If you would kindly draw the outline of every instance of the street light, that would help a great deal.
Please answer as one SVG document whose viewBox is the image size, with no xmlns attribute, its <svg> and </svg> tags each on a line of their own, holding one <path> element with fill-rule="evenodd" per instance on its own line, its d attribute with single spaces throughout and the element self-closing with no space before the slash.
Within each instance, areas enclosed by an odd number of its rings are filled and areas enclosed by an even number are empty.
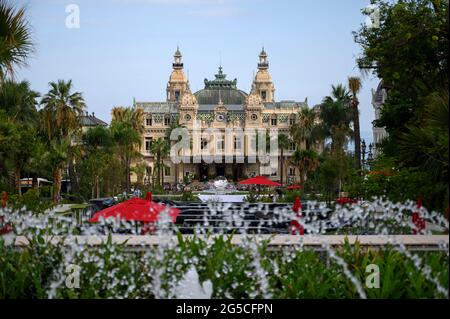
<svg viewBox="0 0 450 319">
<path fill-rule="evenodd" d="M 369 165 L 370 165 L 373 160 L 373 147 L 374 147 L 373 143 L 370 143 L 369 146 L 368 158 L 367 161 Z"/>
<path fill-rule="evenodd" d="M 361 152 L 362 156 L 362 160 L 363 168 L 365 168 L 366 164 L 365 158 L 366 152 L 366 144 L 364 138 L 361 143 L 361 147 L 362 151 Z"/>
</svg>

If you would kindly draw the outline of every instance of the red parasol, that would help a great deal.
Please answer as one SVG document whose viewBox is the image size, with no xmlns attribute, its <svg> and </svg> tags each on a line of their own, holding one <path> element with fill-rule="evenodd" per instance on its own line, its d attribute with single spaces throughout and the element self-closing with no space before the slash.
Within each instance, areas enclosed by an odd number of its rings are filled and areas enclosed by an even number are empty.
<svg viewBox="0 0 450 319">
<path fill-rule="evenodd" d="M 256 177 L 255 177 L 239 182 L 239 184 L 244 185 L 255 185 L 274 186 L 282 186 L 282 185 L 267 178 L 263 176 L 258 176 Z"/>
<path fill-rule="evenodd" d="M 303 189 L 303 186 L 301 185 L 289 185 L 291 186 L 287 186 L 286 189 L 289 190 L 299 189 Z"/>
<path fill-rule="evenodd" d="M 153 222 L 157 221 L 160 213 L 166 210 L 171 218 L 172 222 L 175 222 L 180 210 L 176 208 L 168 207 L 162 204 L 138 198 L 133 198 L 131 199 L 111 207 L 109 207 L 98 212 L 88 221 L 93 222 L 98 222 L 101 217 L 105 219 L 109 217 L 120 218 L 130 221 Z"/>
</svg>

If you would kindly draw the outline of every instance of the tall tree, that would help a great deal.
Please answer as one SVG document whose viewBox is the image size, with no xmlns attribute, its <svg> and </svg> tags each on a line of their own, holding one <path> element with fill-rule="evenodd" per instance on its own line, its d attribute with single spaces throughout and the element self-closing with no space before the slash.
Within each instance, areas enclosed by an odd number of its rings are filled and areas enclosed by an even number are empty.
<svg viewBox="0 0 450 319">
<path fill-rule="evenodd" d="M 278 147 L 280 151 L 280 183 L 283 184 L 284 180 L 284 176 L 285 166 L 284 168 L 285 160 L 284 151 L 290 147 L 291 140 L 289 138 L 286 134 L 280 134 L 278 137 Z"/>
<path fill-rule="evenodd" d="M 298 149 L 302 148 L 303 141 L 307 150 L 311 149 L 314 144 L 321 139 L 320 132 L 318 124 L 318 118 L 317 114 L 315 110 L 307 107 L 302 107 L 298 113 L 298 119 L 295 124 L 291 125 L 289 132 L 293 140 L 296 144 Z"/>
<path fill-rule="evenodd" d="M 57 154 L 52 158 L 54 183 L 53 200 L 57 205 L 60 201 L 61 197 L 60 193 L 62 176 L 62 171 L 67 161 L 72 162 L 70 155 L 71 139 L 80 128 L 79 116 L 82 115 L 85 108 L 85 103 L 81 93 L 77 92 L 72 93 L 72 81 L 57 80 L 59 82 L 52 82 L 49 84 L 51 88 L 47 94 L 43 98 L 41 102 L 42 108 L 41 113 L 42 127 L 46 135 L 49 144 Z"/>
<path fill-rule="evenodd" d="M 317 153 L 313 150 L 306 150 L 296 149 L 291 158 L 291 164 L 298 168 L 299 172 L 300 180 L 301 185 L 303 185 L 305 180 L 306 175 L 310 172 L 315 170 L 319 166 L 319 161 Z"/>
<path fill-rule="evenodd" d="M 130 122 L 122 121 L 113 121 L 111 125 L 111 131 L 116 150 L 118 153 L 121 159 L 123 167 L 125 167 L 125 174 L 123 180 L 123 189 L 124 187 L 128 193 L 131 189 L 131 166 L 133 159 L 140 158 L 139 148 L 141 144 L 141 138 L 138 132 L 135 130 Z"/>
<path fill-rule="evenodd" d="M 137 108 L 131 107 L 127 108 L 121 107 L 116 107 L 112 109 L 112 123 L 117 122 L 125 122 L 129 123 L 136 132 L 141 136 L 142 136 L 145 130 L 144 121 L 144 112 L 142 108 Z"/>
<path fill-rule="evenodd" d="M 26 19 L 26 13 L 25 8 L 16 8 L 8 0 L 0 0 L 0 85 L 8 75 L 13 76 L 15 68 L 26 65 L 26 59 L 32 54 L 34 46 L 31 37 L 31 28 Z"/>
<path fill-rule="evenodd" d="M 144 120 L 144 112 L 142 108 L 132 107 L 125 108 L 123 107 L 115 107 L 112 111 L 112 118 L 111 125 L 115 127 L 113 134 L 115 136 L 114 139 L 119 141 L 121 146 L 119 146 L 123 162 L 126 169 L 126 178 L 124 186 L 129 192 L 131 188 L 131 165 L 133 160 L 141 155 L 138 150 L 142 143 L 143 135 L 145 131 Z M 123 138 L 117 135 L 119 131 L 123 131 L 125 135 Z M 130 131 L 132 129 L 134 133 Z"/>
<path fill-rule="evenodd" d="M 331 138 L 331 146 L 335 147 L 336 144 L 334 138 L 333 130 L 337 127 L 345 126 L 345 127 L 349 128 L 352 120 L 351 112 L 349 112 L 350 94 L 346 88 L 340 84 L 336 86 L 332 85 L 332 95 L 325 97 L 320 105 L 320 109 L 321 127 L 324 138 Z"/>
<path fill-rule="evenodd" d="M 409 125 L 420 125 L 422 112 L 425 106 L 425 101 L 435 92 L 448 87 L 449 83 L 448 73 L 449 47 L 449 1 L 437 0 L 419 0 L 397 1 L 372 0 L 372 4 L 376 7 L 378 22 L 377 27 L 370 27 L 364 24 L 355 34 L 355 41 L 362 47 L 362 53 L 357 62 L 360 68 L 372 73 L 383 81 L 383 86 L 387 91 L 387 98 L 381 111 L 381 119 L 375 123 L 380 127 L 385 127 L 389 135 L 383 145 L 383 153 L 396 158 L 398 141 Z M 364 11 L 367 16 L 370 12 Z"/>
<path fill-rule="evenodd" d="M 113 146 L 111 133 L 109 129 L 102 126 L 97 126 L 87 130 L 82 136 L 83 143 L 84 155 L 83 162 L 87 165 L 89 169 L 86 173 L 86 177 L 90 177 L 91 196 L 92 198 L 100 196 L 100 176 L 104 173 L 106 173 L 108 163 L 107 158 L 113 156 L 112 147 Z M 112 175 L 112 172 L 107 173 Z"/>
<path fill-rule="evenodd" d="M 181 135 L 178 140 L 179 141 L 172 141 L 170 138 L 170 136 L 173 130 L 178 129 L 183 129 L 187 128 L 185 126 L 180 124 L 179 120 L 175 121 L 172 121 L 168 130 L 167 131 L 166 136 L 166 140 L 169 141 L 170 146 L 172 146 L 176 143 L 181 140 Z M 175 173 L 174 171 L 175 181 L 175 187 L 177 187 L 178 183 L 179 165 L 178 163 L 174 163 Z M 179 155 L 180 157 L 182 151 L 180 148 L 178 156 Z"/>
<path fill-rule="evenodd" d="M 155 165 L 153 170 L 156 181 L 156 185 L 160 186 L 164 186 L 164 169 L 167 167 L 164 163 L 164 159 L 169 155 L 170 147 L 166 139 L 161 137 L 152 142 L 151 151 L 155 158 Z"/>
<path fill-rule="evenodd" d="M 359 103 L 358 96 L 357 96 L 361 89 L 361 79 L 358 77 L 348 77 L 348 85 L 351 92 L 352 93 L 351 98 L 352 118 L 353 122 L 354 144 L 355 163 L 357 170 L 361 169 L 361 139 L 360 130 L 359 111 L 358 107 Z"/>
<path fill-rule="evenodd" d="M 4 110 L 6 116 L 6 120 L 10 122 L 15 126 L 16 133 L 9 137 L 16 137 L 10 140 L 10 150 L 6 155 L 10 162 L 13 169 L 10 175 L 11 185 L 15 185 L 20 196 L 21 194 L 21 188 L 19 182 L 23 170 L 31 160 L 34 153 L 35 153 L 38 142 L 35 132 L 37 129 L 37 102 L 36 100 L 39 94 L 31 90 L 28 82 L 24 81 L 19 83 L 16 83 L 10 80 L 6 80 L 0 88 L 0 109 Z"/>
</svg>

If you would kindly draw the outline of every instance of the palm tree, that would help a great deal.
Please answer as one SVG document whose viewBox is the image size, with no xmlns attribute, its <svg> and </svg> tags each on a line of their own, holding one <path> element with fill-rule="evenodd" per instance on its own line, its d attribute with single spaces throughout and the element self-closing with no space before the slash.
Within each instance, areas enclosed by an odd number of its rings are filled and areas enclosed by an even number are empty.
<svg viewBox="0 0 450 319">
<path fill-rule="evenodd" d="M 43 97 L 41 103 L 44 107 L 43 111 L 44 115 L 44 127 L 45 131 L 50 138 L 59 136 L 66 138 L 80 128 L 79 116 L 82 115 L 86 107 L 85 102 L 80 92 L 71 92 L 73 87 L 72 80 L 66 81 L 62 80 L 58 80 L 58 82 L 52 82 L 49 84 L 51 88 L 49 92 Z"/>
<path fill-rule="evenodd" d="M 352 120 L 351 114 L 348 111 L 348 106 L 350 102 L 350 94 L 343 85 L 340 84 L 336 86 L 332 85 L 332 95 L 324 98 L 320 106 L 320 110 L 321 126 L 322 133 L 325 138 L 331 138 L 331 146 L 332 148 L 336 147 L 332 132 L 335 127 L 339 127 L 343 125 L 349 128 Z"/>
<path fill-rule="evenodd" d="M 144 110 L 141 108 L 134 108 L 114 107 L 112 110 L 112 122 L 126 122 L 130 124 L 136 130 L 141 137 L 145 131 L 144 120 Z"/>
<path fill-rule="evenodd" d="M 140 155 L 138 151 L 140 146 L 142 145 L 142 138 L 145 132 L 144 119 L 144 112 L 142 108 L 132 107 L 125 108 L 123 107 L 115 107 L 112 111 L 112 118 L 111 125 L 116 127 L 119 130 L 125 130 L 127 138 L 122 138 L 116 134 L 117 139 L 121 141 L 122 145 L 121 155 L 123 163 L 126 168 L 126 179 L 124 187 L 129 191 L 131 186 L 130 173 L 131 175 L 131 161 Z M 134 133 L 130 132 L 129 129 L 133 130 Z M 135 148 L 133 150 L 129 147 Z"/>
<path fill-rule="evenodd" d="M 361 79 L 358 77 L 348 77 L 348 85 L 352 94 L 351 99 L 351 103 L 353 118 L 353 122 L 354 144 L 355 150 L 356 168 L 359 169 L 361 168 L 361 143 L 360 128 L 359 115 L 359 111 L 358 107 L 359 103 L 357 95 L 361 89 Z"/>
<path fill-rule="evenodd" d="M 156 185 L 160 186 L 164 186 L 164 169 L 168 166 L 164 165 L 163 159 L 169 155 L 170 147 L 168 143 L 164 138 L 161 137 L 152 142 L 151 151 L 154 154 L 155 158 L 154 177 L 156 177 Z"/>
<path fill-rule="evenodd" d="M 137 179 L 136 184 L 137 188 L 142 189 L 142 188 L 144 185 L 144 178 L 147 171 L 147 163 L 144 161 L 135 165 L 132 169 L 132 170 L 136 175 Z"/>
<path fill-rule="evenodd" d="M 7 79 L 0 88 L 0 108 L 4 109 L 10 121 L 17 123 L 19 122 L 25 124 L 23 125 L 37 124 L 37 99 L 40 95 L 36 92 L 31 90 L 29 82 L 24 81 L 17 83 Z"/>
<path fill-rule="evenodd" d="M 315 110 L 307 107 L 302 107 L 298 113 L 298 120 L 295 124 L 290 127 L 290 134 L 292 138 L 296 143 L 298 149 L 302 148 L 302 142 L 305 142 L 305 147 L 307 150 L 311 149 L 311 146 L 320 139 L 320 134 L 319 127 L 317 122 L 318 118 Z"/>
<path fill-rule="evenodd" d="M 297 149 L 293 154 L 291 158 L 291 164 L 298 168 L 299 172 L 300 180 L 300 184 L 303 185 L 305 178 L 308 172 L 313 171 L 318 167 L 319 163 L 318 157 L 317 153 L 313 150 L 303 150 Z"/>
<path fill-rule="evenodd" d="M 31 37 L 31 28 L 25 18 L 25 8 L 20 8 L 18 9 L 13 6 L 6 0 L 0 0 L 0 84 L 3 82 L 7 75 L 13 76 L 15 68 L 23 66 L 26 64 L 26 59 L 33 53 L 33 45 Z"/>
<path fill-rule="evenodd" d="M 122 107 L 113 107 L 112 111 L 111 112 L 112 118 L 112 122 L 117 121 L 125 121 L 125 118 L 126 108 Z"/>
<path fill-rule="evenodd" d="M 111 125 L 111 130 L 115 147 L 121 159 L 123 167 L 125 167 L 125 173 L 122 186 L 129 192 L 131 188 L 131 181 L 130 177 L 131 173 L 131 168 L 132 160 L 140 157 L 139 148 L 142 142 L 139 133 L 132 127 L 131 123 L 127 122 L 113 121 Z"/>
<path fill-rule="evenodd" d="M 284 150 L 288 149 L 290 145 L 291 142 L 288 136 L 284 134 L 280 134 L 278 137 L 278 147 L 280 151 L 280 183 L 283 184 L 284 176 L 284 159 L 285 161 L 284 154 Z"/>
<path fill-rule="evenodd" d="M 62 170 L 66 161 L 72 162 L 72 158 L 70 148 L 70 140 L 73 134 L 77 132 L 80 127 L 79 116 L 82 115 L 85 108 L 85 103 L 81 93 L 79 92 L 72 93 L 72 81 L 57 80 L 59 82 L 52 82 L 49 84 L 51 88 L 49 92 L 44 96 L 41 102 L 43 109 L 41 110 L 42 128 L 46 134 L 49 145 L 55 144 L 59 153 L 66 155 L 54 157 L 61 160 L 61 162 L 55 161 L 53 166 L 54 186 L 53 200 L 57 205 L 60 200 L 60 195 Z M 62 148 L 67 145 L 67 150 L 63 151 Z"/>
</svg>

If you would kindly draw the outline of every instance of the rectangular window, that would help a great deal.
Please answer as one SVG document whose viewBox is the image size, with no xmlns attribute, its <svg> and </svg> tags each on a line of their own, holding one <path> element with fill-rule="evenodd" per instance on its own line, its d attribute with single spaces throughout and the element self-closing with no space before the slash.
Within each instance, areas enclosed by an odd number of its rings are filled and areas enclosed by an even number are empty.
<svg viewBox="0 0 450 319">
<path fill-rule="evenodd" d="M 223 151 L 225 147 L 225 142 L 223 136 L 219 136 L 217 139 L 217 151 Z"/>
<path fill-rule="evenodd" d="M 146 117 L 146 125 L 148 126 L 152 126 L 152 117 L 148 117 L 147 119 Z"/>
<path fill-rule="evenodd" d="M 169 118 L 168 116 L 164 118 L 164 124 L 165 126 L 169 126 L 170 124 L 170 116 Z"/>
<path fill-rule="evenodd" d="M 266 101 L 267 93 L 266 91 L 261 91 L 261 97 L 263 101 Z"/>
<path fill-rule="evenodd" d="M 147 151 L 151 151 L 152 144 L 153 138 L 151 137 L 146 137 L 145 140 L 145 150 Z"/>
<path fill-rule="evenodd" d="M 164 169 L 165 173 L 165 176 L 170 176 L 171 175 L 171 171 L 170 167 L 165 167 L 165 171 Z"/>
<path fill-rule="evenodd" d="M 272 126 L 276 126 L 277 124 L 277 119 L 276 118 L 272 118 L 271 120 L 271 124 Z"/>
<path fill-rule="evenodd" d="M 241 138 L 236 136 L 234 138 L 234 149 L 236 150 L 241 149 Z"/>
<path fill-rule="evenodd" d="M 178 101 L 179 101 L 180 93 L 180 91 L 175 91 L 175 100 Z"/>
<path fill-rule="evenodd" d="M 290 120 L 290 125 L 294 125 L 296 121 L 295 118 L 291 117 Z"/>
</svg>

